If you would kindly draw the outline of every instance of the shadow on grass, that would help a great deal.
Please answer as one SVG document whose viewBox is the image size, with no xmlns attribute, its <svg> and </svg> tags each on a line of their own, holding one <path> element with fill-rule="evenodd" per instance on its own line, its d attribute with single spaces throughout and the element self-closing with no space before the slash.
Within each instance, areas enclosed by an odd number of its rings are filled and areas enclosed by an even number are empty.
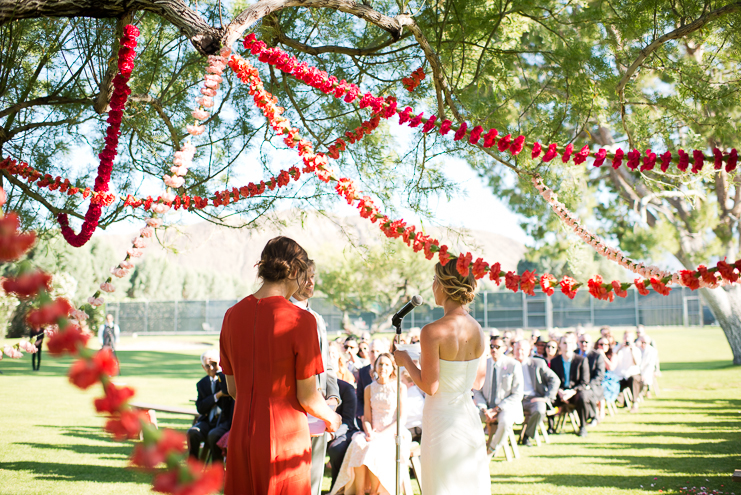
<svg viewBox="0 0 741 495">
<path fill-rule="evenodd" d="M 680 371 L 697 370 L 695 371 L 717 370 L 736 367 L 735 366 L 732 361 L 708 361 L 686 362 L 665 362 L 661 361 L 661 371 Z"/>
<path fill-rule="evenodd" d="M 677 491 L 683 487 L 718 486 L 730 483 L 729 474 L 708 475 L 704 474 L 687 476 L 681 475 L 676 476 L 663 474 L 656 474 L 632 476 L 600 475 L 589 475 L 578 473 L 567 473 L 563 474 L 550 474 L 526 476 L 508 475 L 491 475 L 492 484 L 528 485 L 540 486 L 548 484 L 560 487 L 589 488 L 603 488 L 612 492 L 616 488 L 636 490 L 642 489 L 654 491 L 672 489 Z"/>
<path fill-rule="evenodd" d="M 14 471 L 29 471 L 33 474 L 34 479 L 41 480 L 64 481 L 86 481 L 99 483 L 112 482 L 131 482 L 147 484 L 151 481 L 148 475 L 131 469 L 124 469 L 114 466 L 93 466 L 86 464 L 72 464 L 26 461 L 3 463 L 3 469 Z"/>
<path fill-rule="evenodd" d="M 13 445 L 21 445 L 33 448 L 41 449 L 60 450 L 65 450 L 81 454 L 92 454 L 98 456 L 99 458 L 121 460 L 129 457 L 134 445 L 115 445 L 111 444 L 107 445 L 64 444 L 52 444 L 25 442 L 18 442 Z"/>
</svg>

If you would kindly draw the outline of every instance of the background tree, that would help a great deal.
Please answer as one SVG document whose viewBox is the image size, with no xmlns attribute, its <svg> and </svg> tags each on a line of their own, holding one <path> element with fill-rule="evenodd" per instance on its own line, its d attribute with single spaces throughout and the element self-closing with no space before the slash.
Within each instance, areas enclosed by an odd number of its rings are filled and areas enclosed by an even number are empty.
<svg viewBox="0 0 741 495">
<path fill-rule="evenodd" d="M 132 84 L 137 95 L 127 115 L 129 154 L 120 161 L 119 180 L 122 191 L 135 190 L 144 178 L 159 176 L 189 110 L 177 104 L 196 81 L 198 54 L 214 53 L 252 28 L 270 45 L 279 45 L 307 62 L 380 95 L 397 94 L 400 104 L 453 119 L 497 128 L 501 133 L 524 134 L 533 142 L 645 149 L 702 149 L 738 147 L 741 1 L 693 0 L 506 0 L 376 1 L 371 6 L 348 0 L 262 0 L 253 4 L 235 1 L 227 13 L 215 2 L 201 2 L 191 7 L 182 0 L 90 1 L 0 1 L 0 20 L 3 38 L 0 116 L 6 117 L 0 135 L 2 151 L 11 150 L 55 169 L 64 144 L 99 119 L 92 101 L 103 99 L 108 54 L 84 63 L 90 53 L 109 54 L 115 49 L 115 30 L 129 15 L 142 26 L 147 43 Z M 523 172 L 537 172 L 562 195 L 569 206 L 590 217 L 604 236 L 632 256 L 666 264 L 667 252 L 675 262 L 689 268 L 724 256 L 734 261 L 741 241 L 741 189 L 735 172 L 705 170 L 696 175 L 572 167 L 530 160 L 527 151 L 514 159 L 491 148 L 486 150 L 460 145 L 436 134 L 400 134 L 382 126 L 379 133 L 355 147 L 337 163 L 343 174 L 356 178 L 389 209 L 403 205 L 427 214 L 429 200 L 454 191 L 453 171 L 446 175 L 441 154 L 463 157 L 514 210 L 530 219 L 525 227 L 540 247 L 566 245 Z M 239 154 L 246 149 L 258 154 L 266 169 L 274 168 L 269 137 L 254 121 L 242 87 L 227 84 L 229 110 L 215 114 L 196 181 L 188 181 L 188 192 L 204 192 L 238 179 Z M 357 108 L 326 98 L 280 73 L 261 67 L 267 86 L 289 110 L 288 115 L 319 143 L 328 143 L 365 118 Z M 741 288 L 703 289 L 701 293 L 726 333 L 737 364 L 741 364 Z M 274 197 L 225 209 L 222 216 L 206 211 L 213 221 L 239 213 L 246 223 L 276 203 Z M 73 210 L 77 205 L 59 204 L 57 198 L 29 198 L 33 191 L 23 189 L 8 206 L 23 202 L 34 212 L 40 208 Z M 58 129 L 60 149 L 49 155 L 34 150 L 33 131 L 40 128 Z M 322 206 L 327 191 L 312 178 L 288 194 Z M 431 78 L 413 93 L 404 93 L 398 80 L 423 65 Z M 78 38 L 100 49 L 76 49 L 77 63 L 66 64 L 65 50 L 72 50 Z M 148 98 L 168 103 L 166 117 L 153 118 Z M 36 100 L 61 96 L 73 99 L 87 98 L 88 103 L 43 103 Z M 19 69 L 26 59 L 47 61 Z M 119 211 L 105 220 L 114 221 L 130 213 Z M 61 38 L 68 30 L 85 34 Z M 38 66 L 47 77 L 33 77 Z"/>
</svg>

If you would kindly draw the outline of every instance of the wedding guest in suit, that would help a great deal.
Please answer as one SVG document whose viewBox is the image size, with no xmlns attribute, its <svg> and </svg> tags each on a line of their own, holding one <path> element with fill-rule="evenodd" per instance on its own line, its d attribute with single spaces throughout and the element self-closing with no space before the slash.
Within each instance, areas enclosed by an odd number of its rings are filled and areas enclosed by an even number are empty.
<svg viewBox="0 0 741 495">
<path fill-rule="evenodd" d="M 592 348 L 592 341 L 590 335 L 585 333 L 579 337 L 579 344 L 577 354 L 583 357 L 587 357 L 590 352 L 591 352 Z"/>
<path fill-rule="evenodd" d="M 357 399 L 357 409 L 356 413 L 358 420 L 358 424 L 362 424 L 362 418 L 365 409 L 364 392 L 365 388 L 373 381 L 371 376 L 372 370 L 372 364 L 370 364 L 360 369 L 358 373 L 356 393 Z M 374 363 L 378 356 L 388 351 L 388 349 L 380 339 L 375 339 L 369 344 L 368 353 L 370 358 L 370 362 Z"/>
<path fill-rule="evenodd" d="M 557 397 L 560 381 L 556 374 L 547 366 L 545 360 L 535 357 L 530 357 L 530 341 L 522 340 L 516 343 L 514 349 L 514 357 L 522 364 L 523 382 L 523 399 L 522 403 L 523 409 L 529 415 L 525 433 L 521 444 L 528 446 L 532 445 L 531 439 L 535 436 L 538 424 L 545 419 L 547 409 Z"/>
<path fill-rule="evenodd" d="M 590 377 L 588 360 L 575 354 L 577 343 L 576 335 L 572 332 L 568 332 L 560 339 L 560 354 L 552 359 L 551 368 L 556 374 L 561 382 L 558 396 L 557 405 L 567 404 L 575 406 L 580 419 L 581 425 L 578 436 L 587 436 L 587 421 L 590 416 L 590 405 L 592 401 L 591 392 L 589 388 Z"/>
<path fill-rule="evenodd" d="M 323 366 L 325 371 L 317 376 L 317 386 L 330 407 L 334 409 L 339 405 L 340 395 L 334 366 L 329 357 L 329 348 L 326 329 L 326 324 L 322 316 L 310 308 L 309 300 L 314 294 L 316 267 L 313 260 L 309 260 L 306 281 L 303 287 L 291 297 L 290 301 L 297 306 L 310 312 L 317 319 L 317 330 Z M 327 435 L 312 437 L 311 443 L 312 447 L 311 484 L 313 495 L 321 495 L 321 487 L 323 478 L 327 445 Z"/>
<path fill-rule="evenodd" d="M 36 348 L 36 352 L 32 354 L 32 370 L 35 371 L 40 370 L 42 348 L 45 335 L 43 328 L 31 328 L 30 333 L 30 338 L 36 337 L 34 344 Z"/>
<path fill-rule="evenodd" d="M 524 417 L 522 405 L 523 395 L 523 372 L 520 363 L 511 357 L 505 356 L 506 346 L 503 337 L 496 337 L 490 341 L 490 353 L 491 357 L 487 359 L 485 379 L 482 389 L 474 391 L 474 402 L 480 411 L 482 419 L 486 422 L 490 435 L 496 425 L 496 429 L 489 443 L 489 454 L 495 452 L 505 440 L 505 433 L 516 423 L 523 421 Z"/>
<path fill-rule="evenodd" d="M 590 374 L 589 390 L 591 391 L 589 404 L 590 414 L 590 418 L 592 418 L 592 425 L 595 426 L 600 422 L 599 407 L 604 396 L 603 382 L 606 375 L 606 361 L 604 352 L 596 348 L 587 353 L 586 357 L 588 361 Z"/>
<path fill-rule="evenodd" d="M 355 388 L 349 383 L 339 378 L 337 382 L 339 389 L 341 403 L 335 412 L 339 414 L 342 418 L 342 423 L 339 429 L 335 433 L 330 433 L 331 439 L 327 449 L 327 454 L 330 460 L 332 482 L 331 486 L 334 486 L 336 480 L 343 462 L 345 454 L 352 440 L 353 435 L 359 431 L 356 425 L 356 416 L 357 400 Z"/>
<path fill-rule="evenodd" d="M 214 462 L 224 462 L 221 450 L 216 444 L 231 426 L 234 404 L 234 400 L 229 396 L 224 375 L 220 370 L 219 363 L 219 352 L 212 348 L 203 353 L 201 357 L 202 366 L 207 375 L 197 383 L 197 393 L 196 408 L 201 415 L 194 426 L 189 429 L 187 433 L 190 456 L 197 459 L 199 455 L 200 445 L 203 441 L 209 446 Z"/>
</svg>

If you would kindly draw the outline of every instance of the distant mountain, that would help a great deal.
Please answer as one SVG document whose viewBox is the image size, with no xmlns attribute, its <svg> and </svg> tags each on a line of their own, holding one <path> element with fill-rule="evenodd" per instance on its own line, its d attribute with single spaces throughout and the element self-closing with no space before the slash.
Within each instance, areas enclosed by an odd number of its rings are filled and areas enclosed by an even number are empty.
<svg viewBox="0 0 741 495">
<path fill-rule="evenodd" d="M 168 228 L 161 245 L 154 242 L 145 250 L 145 256 L 167 256 L 172 262 L 199 269 L 240 275 L 249 283 L 256 281 L 255 265 L 266 242 L 277 235 L 283 235 L 293 238 L 305 248 L 311 257 L 321 259 L 321 253 L 328 251 L 350 253 L 359 246 L 381 244 L 385 239 L 378 226 L 360 217 L 333 217 L 314 212 L 298 210 L 286 210 L 264 217 L 255 228 L 236 229 L 219 226 L 206 222 Z M 437 228 L 430 228 L 424 230 L 452 247 L 450 252 L 471 251 L 475 259 L 480 256 L 489 261 L 500 261 L 503 270 L 514 270 L 526 251 L 524 245 L 501 234 L 483 231 L 466 231 Z M 126 235 L 104 235 L 123 256 L 135 234 Z"/>
</svg>

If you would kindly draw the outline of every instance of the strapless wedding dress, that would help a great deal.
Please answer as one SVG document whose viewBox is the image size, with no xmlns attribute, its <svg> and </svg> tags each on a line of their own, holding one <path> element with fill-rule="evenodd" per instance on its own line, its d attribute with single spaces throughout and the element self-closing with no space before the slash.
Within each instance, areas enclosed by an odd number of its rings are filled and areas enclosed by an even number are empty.
<svg viewBox="0 0 741 495">
<path fill-rule="evenodd" d="M 471 390 L 476 377 L 479 359 L 468 361 L 450 361 L 440 360 L 439 388 L 435 396 L 426 396 L 423 414 L 421 453 L 421 476 L 422 494 L 427 495 L 491 495 L 491 483 L 485 437 L 480 416 L 473 402 Z"/>
</svg>

